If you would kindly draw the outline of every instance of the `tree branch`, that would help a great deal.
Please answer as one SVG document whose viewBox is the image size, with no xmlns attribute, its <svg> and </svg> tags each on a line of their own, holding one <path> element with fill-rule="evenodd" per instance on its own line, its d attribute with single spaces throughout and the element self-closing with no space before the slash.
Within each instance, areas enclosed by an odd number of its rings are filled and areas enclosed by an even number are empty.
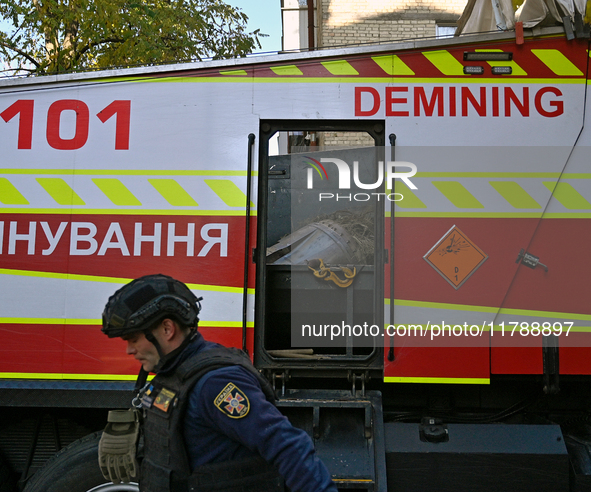
<svg viewBox="0 0 591 492">
<path fill-rule="evenodd" d="M 25 58 L 32 63 L 38 68 L 40 68 L 41 64 L 33 58 L 27 53 L 23 51 L 16 47 L 4 42 L 4 41 L 0 40 L 0 45 L 13 51 Z"/>
<path fill-rule="evenodd" d="M 75 54 L 75 60 L 78 61 L 83 54 L 93 48 L 102 44 L 109 43 L 123 43 L 125 39 L 119 38 L 107 38 L 102 40 L 90 43 L 86 45 Z"/>
</svg>

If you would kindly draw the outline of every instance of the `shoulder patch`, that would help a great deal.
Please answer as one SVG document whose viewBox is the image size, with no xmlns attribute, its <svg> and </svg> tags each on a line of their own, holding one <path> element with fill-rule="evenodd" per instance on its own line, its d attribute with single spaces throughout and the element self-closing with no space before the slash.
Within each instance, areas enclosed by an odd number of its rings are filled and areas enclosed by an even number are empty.
<svg viewBox="0 0 591 492">
<path fill-rule="evenodd" d="M 232 418 L 244 418 L 248 413 L 250 408 L 249 401 L 245 393 L 241 390 L 233 383 L 228 383 L 225 387 L 214 400 L 215 406 L 225 415 Z"/>
</svg>

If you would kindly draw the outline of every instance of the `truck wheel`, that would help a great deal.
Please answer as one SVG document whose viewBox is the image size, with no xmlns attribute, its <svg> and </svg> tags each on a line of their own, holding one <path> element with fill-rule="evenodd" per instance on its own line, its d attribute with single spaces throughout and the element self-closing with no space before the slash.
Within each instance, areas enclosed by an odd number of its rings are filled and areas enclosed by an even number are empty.
<svg viewBox="0 0 591 492">
<path fill-rule="evenodd" d="M 2 456 L 0 456 L 0 492 L 14 492 L 16 489 L 16 483 L 12 475 L 10 468 L 8 464 Z"/>
<path fill-rule="evenodd" d="M 23 492 L 139 492 L 138 484 L 133 483 L 123 484 L 114 484 L 105 480 L 100 471 L 98 464 L 98 448 L 101 432 L 96 432 L 77 441 L 62 449 L 29 479 Z"/>
</svg>

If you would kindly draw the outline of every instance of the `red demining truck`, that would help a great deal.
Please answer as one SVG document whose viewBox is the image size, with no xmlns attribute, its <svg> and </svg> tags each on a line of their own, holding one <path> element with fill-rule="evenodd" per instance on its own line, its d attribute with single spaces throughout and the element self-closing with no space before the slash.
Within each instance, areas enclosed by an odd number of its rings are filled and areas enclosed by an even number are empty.
<svg viewBox="0 0 591 492">
<path fill-rule="evenodd" d="M 101 333 L 101 315 L 108 297 L 122 285 L 144 274 L 163 273 L 185 282 L 202 300 L 199 330 L 209 340 L 244 349 L 275 388 L 279 407 L 294 424 L 307 430 L 341 491 L 591 491 L 591 141 L 588 39 L 555 27 L 524 30 L 522 38 L 512 31 L 360 47 L 0 81 L 0 416 L 1 491 L 18 486 L 28 492 L 114 492 L 138 490 L 136 484 L 106 484 L 97 465 L 97 442 L 109 409 L 129 408 L 139 367 L 119 339 L 110 340 Z"/>
</svg>

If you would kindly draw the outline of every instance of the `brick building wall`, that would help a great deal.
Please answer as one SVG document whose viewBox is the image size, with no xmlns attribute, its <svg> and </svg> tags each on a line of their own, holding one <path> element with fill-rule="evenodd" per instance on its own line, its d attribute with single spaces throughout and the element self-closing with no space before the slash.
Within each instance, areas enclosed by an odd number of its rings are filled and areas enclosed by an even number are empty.
<svg viewBox="0 0 591 492">
<path fill-rule="evenodd" d="M 315 48 L 349 46 L 392 42 L 420 38 L 435 38 L 437 34 L 437 26 L 454 26 L 467 4 L 466 0 L 314 0 L 315 14 Z M 281 0 L 283 15 L 283 38 L 284 49 L 308 49 L 308 0 Z M 373 145 L 373 141 L 367 136 L 358 134 L 336 133 L 324 133 L 319 135 L 316 143 L 320 146 L 350 146 Z"/>
<path fill-rule="evenodd" d="M 393 0 L 315 0 L 316 10 L 316 37 L 317 47 L 333 47 L 349 45 L 383 43 L 387 42 L 430 37 L 435 38 L 437 33 L 437 26 L 454 26 L 466 6 L 467 0 L 409 0 L 405 1 Z M 319 143 L 324 146 L 341 145 L 373 145 L 373 141 L 366 135 L 336 134 L 325 134 Z"/>
<path fill-rule="evenodd" d="M 405 1 L 391 0 L 317 0 L 317 42 L 319 47 L 328 47 L 361 43 L 372 43 L 431 37 L 435 37 L 437 24 L 444 25 L 454 25 L 461 14 L 468 0 L 409 0 Z"/>
</svg>

